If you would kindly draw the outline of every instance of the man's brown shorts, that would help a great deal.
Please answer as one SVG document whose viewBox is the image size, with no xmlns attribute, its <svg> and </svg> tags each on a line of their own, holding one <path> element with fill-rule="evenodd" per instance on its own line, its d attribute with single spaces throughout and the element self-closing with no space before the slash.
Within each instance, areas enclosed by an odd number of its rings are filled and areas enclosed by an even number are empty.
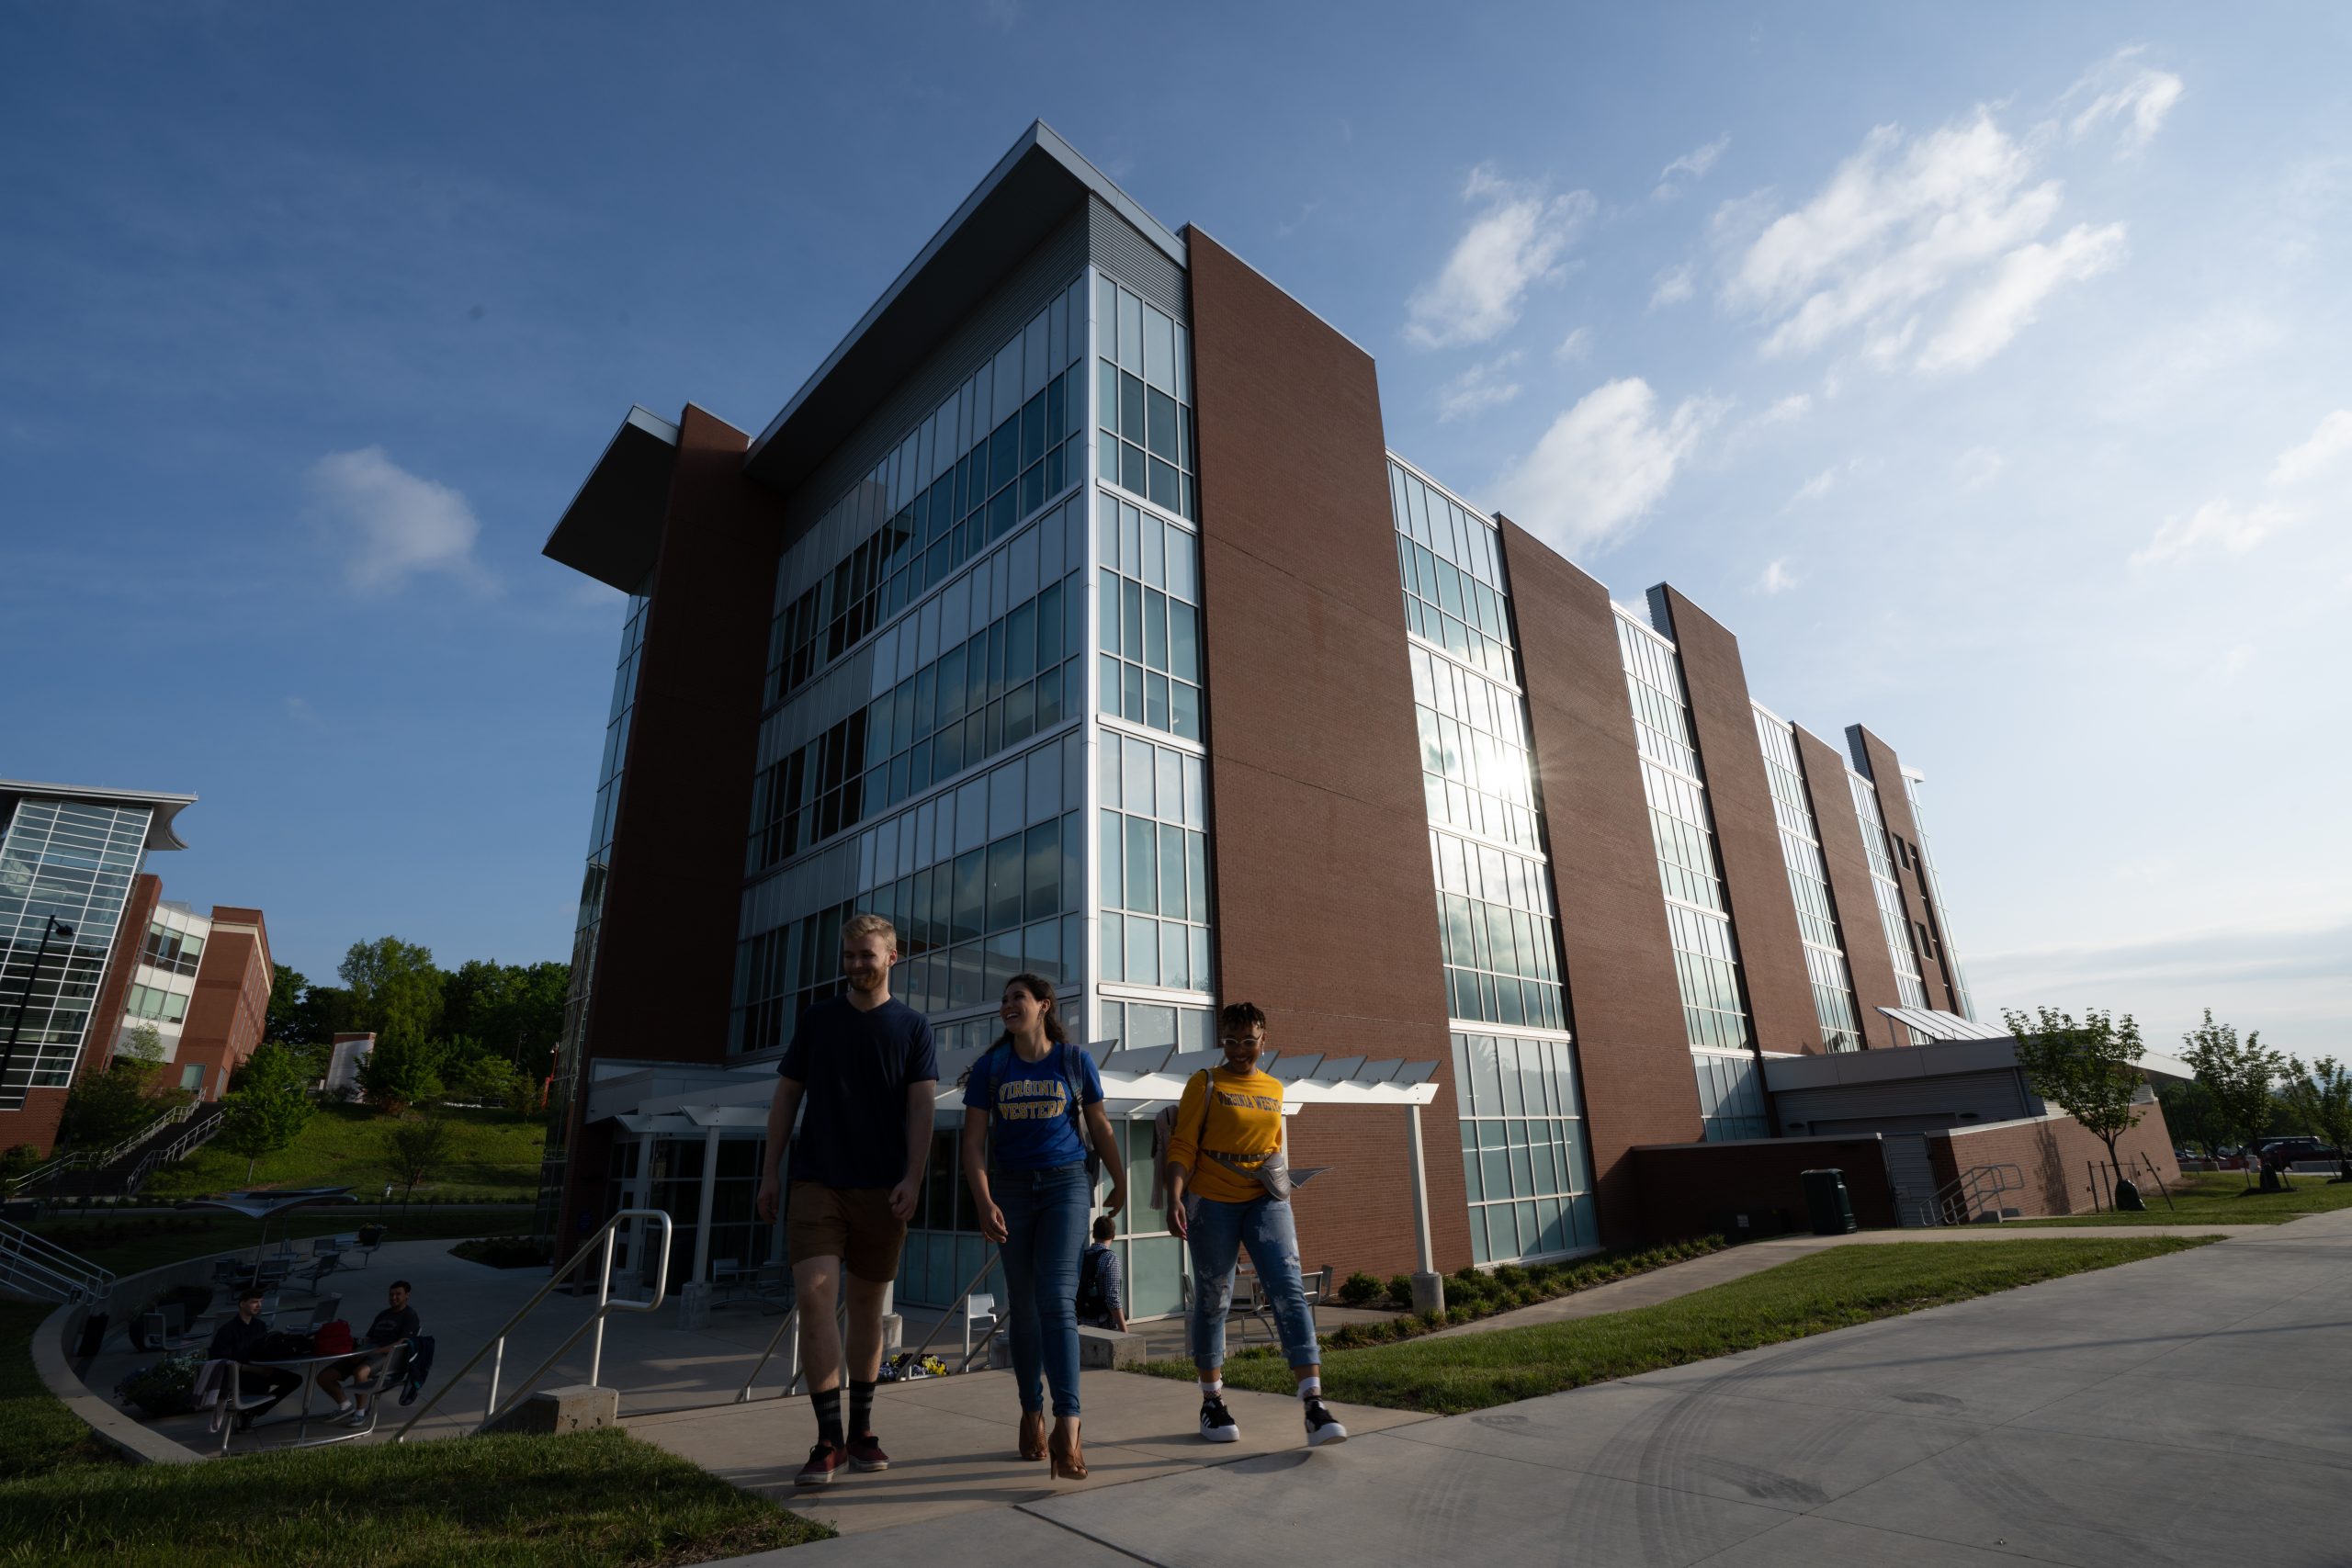
<svg viewBox="0 0 2352 1568">
<path fill-rule="evenodd" d="M 888 1188 L 838 1189 L 807 1181 L 790 1183 L 787 1197 L 786 1238 L 788 1260 L 795 1266 L 812 1258 L 841 1258 L 849 1272 L 871 1283 L 891 1283 L 899 1270 L 908 1226 L 890 1212 Z"/>
</svg>

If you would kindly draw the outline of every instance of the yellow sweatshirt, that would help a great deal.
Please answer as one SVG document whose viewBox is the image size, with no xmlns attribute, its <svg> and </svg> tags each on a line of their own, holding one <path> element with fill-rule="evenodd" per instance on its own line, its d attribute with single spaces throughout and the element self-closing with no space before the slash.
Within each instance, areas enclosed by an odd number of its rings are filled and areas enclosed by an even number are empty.
<svg viewBox="0 0 2352 1568">
<path fill-rule="evenodd" d="M 1258 1070 L 1239 1075 L 1221 1066 L 1189 1079 L 1177 1112 L 1166 1163 L 1187 1171 L 1187 1190 L 1207 1200 L 1246 1203 L 1264 1194 L 1260 1183 L 1209 1155 L 1223 1155 L 1244 1166 L 1254 1166 L 1280 1146 L 1283 1088 L 1281 1080 Z M 1210 1102 L 1204 1117 L 1204 1083 Z"/>
</svg>

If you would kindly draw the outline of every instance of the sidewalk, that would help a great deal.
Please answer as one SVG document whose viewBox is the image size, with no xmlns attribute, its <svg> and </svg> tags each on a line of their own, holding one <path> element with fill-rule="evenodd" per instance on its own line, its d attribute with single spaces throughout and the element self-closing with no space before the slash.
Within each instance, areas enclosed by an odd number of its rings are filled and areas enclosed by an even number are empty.
<svg viewBox="0 0 2352 1568">
<path fill-rule="evenodd" d="M 990 1568 L 1050 1561 L 1063 1567 L 1472 1560 L 1510 1564 L 1844 1568 L 1906 1562 L 1943 1568 L 2002 1568 L 2022 1560 L 2120 1568 L 2257 1560 L 2267 1568 L 2338 1567 L 2346 1561 L 2343 1500 L 2352 1482 L 2352 1212 L 2299 1220 L 2210 1247 L 1461 1417 L 1409 1420 L 1310 1455 L 1294 1443 L 1217 1464 L 1080 1490 L 737 1561 L 736 1568 L 823 1568 L 829 1562 Z M 1100 1374 L 1088 1381 L 1089 1403 L 1123 1404 L 1112 1395 Z M 887 1478 L 911 1490 L 924 1468 L 910 1462 Z M 852 1488 L 878 1478 L 850 1476 L 836 1485 L 845 1513 Z"/>
</svg>

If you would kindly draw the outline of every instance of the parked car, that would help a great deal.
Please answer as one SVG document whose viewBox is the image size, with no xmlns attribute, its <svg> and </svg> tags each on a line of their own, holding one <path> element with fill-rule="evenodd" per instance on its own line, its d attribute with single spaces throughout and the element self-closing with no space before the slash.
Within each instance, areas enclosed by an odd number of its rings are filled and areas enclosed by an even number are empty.
<svg viewBox="0 0 2352 1568">
<path fill-rule="evenodd" d="M 2274 1168 L 2283 1168 L 2300 1162 L 2334 1161 L 2341 1157 L 2338 1152 L 2316 1137 L 2309 1135 L 2290 1135 L 2258 1140 L 2255 1147 L 2256 1156 L 2263 1165 Z"/>
</svg>

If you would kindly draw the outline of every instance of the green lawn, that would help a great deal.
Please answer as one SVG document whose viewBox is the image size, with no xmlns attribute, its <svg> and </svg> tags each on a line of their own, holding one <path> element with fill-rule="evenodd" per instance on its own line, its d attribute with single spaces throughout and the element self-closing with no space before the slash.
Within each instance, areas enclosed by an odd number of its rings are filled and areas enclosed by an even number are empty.
<svg viewBox="0 0 2352 1568">
<path fill-rule="evenodd" d="M 44 1238 L 121 1276 L 182 1259 L 254 1247 L 262 1239 L 263 1223 L 221 1212 L 191 1212 L 164 1215 L 54 1215 L 28 1228 Z M 386 1225 L 389 1242 L 527 1234 L 536 1216 L 532 1207 L 517 1204 L 510 1209 L 453 1212 L 428 1206 L 384 1211 L 342 1208 L 303 1209 L 266 1222 L 269 1243 L 289 1235 L 299 1239 L 355 1232 L 365 1223 Z"/>
<path fill-rule="evenodd" d="M 2182 1184 L 2172 1187 L 2170 1205 L 2153 1181 L 2142 1185 L 2145 1213 L 2102 1212 L 2067 1216 L 2006 1221 L 2006 1224 L 2067 1227 L 2142 1224 L 2279 1224 L 2301 1216 L 2352 1207 L 2352 1183 L 2334 1182 L 2324 1176 L 2296 1176 L 2291 1190 L 2268 1194 L 2248 1187 L 2242 1172 L 2215 1172 L 2187 1175 Z"/>
<path fill-rule="evenodd" d="M 1326 1352 L 1322 1374 L 1326 1392 L 1336 1400 L 1446 1414 L 1469 1411 L 1792 1339 L 2071 1274 L 2165 1255 L 2205 1244 L 2213 1237 L 2176 1237 L 1852 1246 L 1833 1248 L 1655 1306 L 1549 1325 Z M 1274 1356 L 1252 1355 L 1228 1359 L 1223 1374 L 1236 1387 L 1288 1393 L 1294 1382 L 1287 1368 Z M 1195 1375 L 1189 1361 L 1167 1360 L 1144 1366 L 1153 1374 L 1189 1380 Z"/>
<path fill-rule="evenodd" d="M 389 1133 L 397 1122 L 362 1106 L 321 1104 L 294 1145 L 254 1164 L 248 1181 L 246 1158 L 209 1145 L 151 1176 L 141 1196 L 164 1200 L 212 1195 L 250 1186 L 351 1186 L 360 1197 L 376 1198 L 395 1177 L 387 1163 Z M 461 1201 L 521 1201 L 537 1198 L 545 1137 L 544 1119 L 520 1119 L 504 1111 L 452 1109 L 444 1111 L 451 1130 L 447 1163 L 416 1189 L 415 1197 Z"/>
<path fill-rule="evenodd" d="M 41 1386 L 25 1348 L 48 1308 L 0 1303 L 0 1565 L 103 1562 L 127 1568 L 242 1568 L 245 1564 L 337 1568 L 411 1568 L 550 1563 L 677 1565 L 770 1550 L 834 1534 L 617 1430 L 559 1437 L 463 1438 L 404 1445 L 371 1444 L 240 1457 L 189 1465 L 129 1465 Z"/>
</svg>

